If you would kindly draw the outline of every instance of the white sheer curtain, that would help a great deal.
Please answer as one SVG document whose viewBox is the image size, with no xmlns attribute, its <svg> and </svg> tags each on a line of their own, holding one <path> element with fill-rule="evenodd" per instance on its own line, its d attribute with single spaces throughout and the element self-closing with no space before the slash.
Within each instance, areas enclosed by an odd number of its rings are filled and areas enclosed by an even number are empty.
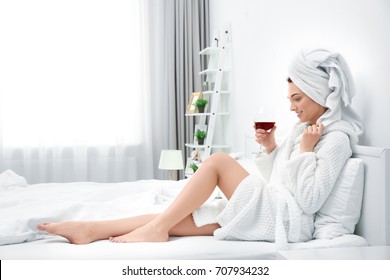
<svg viewBox="0 0 390 280">
<path fill-rule="evenodd" d="M 133 180 L 153 177 L 153 157 L 151 147 L 151 101 L 148 78 L 148 32 L 147 1 L 137 0 L 128 1 L 124 0 L 69 0 L 65 1 L 39 0 L 33 1 L 5 0 L 0 3 L 0 170 L 11 169 L 25 177 L 29 183 L 45 182 L 92 181 L 112 182 Z"/>
</svg>

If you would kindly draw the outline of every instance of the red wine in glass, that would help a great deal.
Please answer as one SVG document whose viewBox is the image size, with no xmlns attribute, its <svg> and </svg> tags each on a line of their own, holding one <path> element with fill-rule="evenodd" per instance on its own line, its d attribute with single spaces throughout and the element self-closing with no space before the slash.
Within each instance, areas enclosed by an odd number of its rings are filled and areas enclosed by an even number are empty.
<svg viewBox="0 0 390 280">
<path fill-rule="evenodd" d="M 255 128 L 258 129 L 263 129 L 267 131 L 273 128 L 275 124 L 275 117 L 273 112 L 271 108 L 260 107 L 256 113 L 255 114 L 254 118 Z M 262 145 L 260 145 L 259 154 L 263 153 L 263 149 Z"/>
<path fill-rule="evenodd" d="M 275 124 L 275 122 L 265 122 L 259 121 L 261 122 L 255 122 L 255 125 L 256 129 L 261 129 L 268 130 L 272 129 Z"/>
</svg>

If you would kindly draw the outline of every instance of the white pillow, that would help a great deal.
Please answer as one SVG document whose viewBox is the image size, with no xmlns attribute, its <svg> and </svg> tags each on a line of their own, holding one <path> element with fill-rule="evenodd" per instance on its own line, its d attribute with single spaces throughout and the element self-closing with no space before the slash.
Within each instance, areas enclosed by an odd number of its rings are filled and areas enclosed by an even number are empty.
<svg viewBox="0 0 390 280">
<path fill-rule="evenodd" d="M 27 182 L 25 178 L 17 174 L 13 171 L 9 169 L 0 174 L 0 187 L 10 187 L 14 186 L 27 187 Z"/>
<path fill-rule="evenodd" d="M 364 176 L 364 165 L 362 159 L 354 158 L 348 159 L 339 176 L 332 191 L 323 206 L 315 215 L 314 230 L 313 238 L 320 239 L 329 239 L 346 234 L 350 234 L 354 233 L 355 227 L 360 218 L 363 194 Z"/>
</svg>

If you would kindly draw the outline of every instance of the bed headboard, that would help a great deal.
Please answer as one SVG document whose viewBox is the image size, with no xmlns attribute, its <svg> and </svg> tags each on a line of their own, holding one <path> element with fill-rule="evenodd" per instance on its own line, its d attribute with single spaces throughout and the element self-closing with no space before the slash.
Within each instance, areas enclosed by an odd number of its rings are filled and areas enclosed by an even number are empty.
<svg viewBox="0 0 390 280">
<path fill-rule="evenodd" d="M 369 245 L 390 245 L 390 150 L 382 148 L 363 146 L 355 145 L 357 146 L 353 146 L 353 157 L 360 158 L 363 160 L 364 164 L 365 174 L 364 191 L 361 217 L 356 229 L 355 233 L 362 236 L 368 241 Z"/>
</svg>

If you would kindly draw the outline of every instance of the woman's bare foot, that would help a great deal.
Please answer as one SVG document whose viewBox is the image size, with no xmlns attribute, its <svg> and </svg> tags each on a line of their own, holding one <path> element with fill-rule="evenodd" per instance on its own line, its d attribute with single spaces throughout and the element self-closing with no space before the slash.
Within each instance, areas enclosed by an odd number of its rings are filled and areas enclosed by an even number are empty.
<svg viewBox="0 0 390 280">
<path fill-rule="evenodd" d="M 93 236 L 93 231 L 91 222 L 84 222 L 68 221 L 70 222 L 48 223 L 43 223 L 36 226 L 40 230 L 45 231 L 51 234 L 59 235 L 69 240 L 70 243 L 75 244 L 87 244 L 91 242 L 97 240 Z"/>
<path fill-rule="evenodd" d="M 150 224 L 147 224 L 130 232 L 126 234 L 115 237 L 111 237 L 108 239 L 112 242 L 118 243 L 137 242 L 164 242 L 168 241 L 169 237 L 169 236 L 168 232 L 162 232 L 158 230 Z"/>
</svg>

